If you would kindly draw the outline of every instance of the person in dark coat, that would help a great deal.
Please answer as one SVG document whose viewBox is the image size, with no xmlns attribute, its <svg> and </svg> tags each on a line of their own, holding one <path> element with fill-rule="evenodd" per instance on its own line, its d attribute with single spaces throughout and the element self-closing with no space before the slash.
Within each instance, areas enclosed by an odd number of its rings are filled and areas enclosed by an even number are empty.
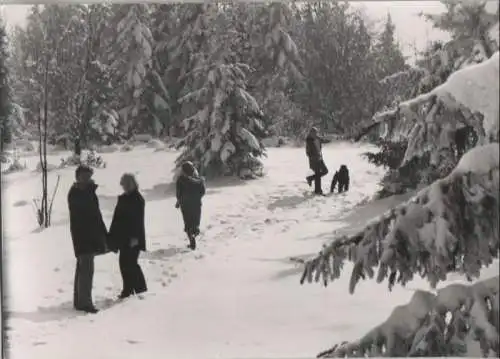
<svg viewBox="0 0 500 359">
<path fill-rule="evenodd" d="M 318 134 L 317 128 L 313 127 L 310 131 L 306 139 L 306 154 L 309 160 L 309 167 L 314 173 L 313 175 L 306 177 L 307 182 L 310 187 L 314 180 L 314 193 L 318 195 L 323 195 L 322 187 L 321 182 L 321 178 L 327 174 L 328 174 L 328 170 L 323 160 L 322 151 L 322 144 L 323 140 Z"/>
<path fill-rule="evenodd" d="M 124 174 L 121 179 L 120 184 L 125 192 L 118 197 L 110 229 L 109 239 L 110 243 L 110 248 L 114 251 L 119 251 L 119 262 L 120 270 L 123 282 L 123 286 L 119 298 L 123 299 L 135 294 L 139 294 L 147 291 L 146 282 L 141 268 L 138 262 L 140 251 L 146 251 L 145 236 L 145 225 L 144 221 L 145 211 L 145 201 L 139 191 L 137 182 L 135 178 L 132 174 Z"/>
<path fill-rule="evenodd" d="M 196 238 L 200 233 L 200 229 L 199 229 L 201 217 L 202 198 L 205 194 L 205 184 L 203 178 L 200 177 L 196 169 L 190 161 L 183 163 L 181 173 L 176 183 L 176 193 L 177 199 L 176 208 L 180 208 L 182 213 L 184 224 L 184 228 L 189 240 L 189 248 L 193 250 L 196 249 Z"/>
<path fill-rule="evenodd" d="M 92 300 L 92 290 L 94 270 L 94 256 L 107 252 L 106 238 L 107 240 L 107 230 L 102 217 L 96 192 L 97 186 L 92 179 L 93 172 L 91 168 L 86 166 L 79 166 L 75 171 L 76 181 L 71 188 L 68 194 L 68 201 L 70 217 L 70 229 L 73 243 L 74 251 L 77 261 L 76 265 L 74 285 L 74 296 L 73 300 L 75 309 L 90 313 L 98 313 L 95 307 Z"/>
<path fill-rule="evenodd" d="M 349 190 L 350 179 L 349 172 L 349 171 L 346 165 L 341 165 L 338 171 L 336 171 L 332 180 L 330 189 L 330 193 L 333 193 L 336 186 L 338 185 L 338 193 L 342 193 Z"/>
</svg>

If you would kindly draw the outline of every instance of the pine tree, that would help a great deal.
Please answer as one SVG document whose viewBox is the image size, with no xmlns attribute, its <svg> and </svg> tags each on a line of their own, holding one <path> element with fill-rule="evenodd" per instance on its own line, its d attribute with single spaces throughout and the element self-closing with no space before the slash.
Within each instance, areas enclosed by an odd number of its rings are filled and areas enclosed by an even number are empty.
<svg viewBox="0 0 500 359">
<path fill-rule="evenodd" d="M 342 134 L 347 134 L 364 117 L 373 115 L 369 111 L 377 80 L 374 68 L 374 61 L 372 51 L 374 37 L 361 14 L 350 8 L 348 3 L 321 2 L 317 3 L 308 3 L 296 10 L 297 23 L 293 29 L 304 67 L 304 77 L 301 83 L 294 83 L 294 88 L 288 88 L 295 103 L 300 105 L 305 113 L 316 120 L 318 125 L 326 130 Z"/>
<path fill-rule="evenodd" d="M 189 115 L 183 121 L 187 135 L 179 145 L 186 147 L 176 161 L 177 167 L 181 166 L 184 161 L 189 160 L 196 164 L 201 174 L 209 176 L 226 175 L 236 175 L 242 178 L 254 178 L 262 175 L 262 164 L 258 158 L 264 154 L 264 149 L 258 135 L 263 129 L 258 117 L 263 115 L 256 100 L 246 90 L 246 74 L 250 69 L 248 65 L 234 61 L 235 57 L 231 52 L 230 47 L 234 34 L 224 14 L 219 12 L 216 7 L 204 6 L 198 14 L 198 18 L 193 27 L 188 28 L 188 36 L 208 35 L 209 43 L 204 45 L 207 52 L 198 54 L 194 68 L 188 75 L 185 82 L 192 89 L 179 100 Z M 195 26 L 200 26 L 204 29 L 195 31 Z M 215 19 L 210 23 L 205 21 L 209 19 Z M 185 41 L 194 41 L 184 37 Z"/>
<path fill-rule="evenodd" d="M 178 6 L 176 16 L 179 24 L 171 29 L 172 35 L 159 44 L 168 52 L 168 63 L 165 71 L 167 77 L 174 85 L 169 87 L 169 92 L 173 125 L 172 131 L 177 135 L 181 136 L 185 134 L 185 129 L 182 125 L 182 120 L 189 114 L 186 114 L 186 107 L 181 104 L 179 100 L 194 89 L 194 84 L 192 75 L 192 71 L 203 66 L 210 50 L 210 33 L 209 25 L 211 18 L 215 13 L 215 7 L 204 4 L 183 4 Z"/>
<path fill-rule="evenodd" d="M 384 28 L 379 37 L 374 47 L 377 65 L 377 74 L 379 79 L 381 79 L 392 74 L 405 70 L 406 66 L 406 60 L 398 44 L 395 39 L 395 26 L 392 21 L 390 14 L 388 14 L 384 26 Z"/>
<path fill-rule="evenodd" d="M 321 281 L 326 285 L 340 276 L 346 259 L 354 263 L 348 290 L 353 293 L 360 279 L 375 279 L 379 282 L 387 281 L 389 290 L 396 284 L 407 285 L 417 274 L 428 281 L 433 289 L 451 272 L 461 273 L 470 281 L 479 277 L 481 268 L 490 265 L 498 257 L 500 248 L 499 227 L 499 123 L 498 100 L 499 93 L 498 70 L 499 52 L 479 64 L 469 64 L 453 72 L 442 85 L 398 104 L 397 108 L 386 111 L 377 117 L 396 121 L 392 133 L 408 138 L 408 145 L 403 158 L 403 164 L 427 154 L 439 165 L 453 157 L 449 150 L 456 144 L 456 130 L 467 126 L 473 129 L 477 137 L 474 147 L 466 151 L 459 161 L 451 163 L 452 169 L 421 190 L 409 201 L 391 209 L 356 233 L 337 239 L 323 248 L 319 255 L 306 263 L 301 282 Z M 478 343 L 484 356 L 500 353 L 498 338 L 498 277 L 468 286 L 455 284 L 438 290 L 437 295 L 423 291 L 417 291 L 408 305 L 397 307 L 386 321 L 369 332 L 359 340 L 339 345 L 321 354 L 322 357 L 383 356 L 444 356 L 455 355 Z"/>
<path fill-rule="evenodd" d="M 5 29 L 5 25 L 0 17 L 0 145 L 0 152 L 3 152 L 4 144 L 10 142 L 12 138 L 12 132 L 11 115 L 12 111 L 11 96 L 10 84 L 8 76 L 7 63 L 8 52 L 7 45 L 7 35 Z"/>
<path fill-rule="evenodd" d="M 150 116 L 146 99 L 145 92 L 148 87 L 147 78 L 152 68 L 154 41 L 150 26 L 151 17 L 150 4 L 128 4 L 126 5 L 113 5 L 114 18 L 113 23 L 116 27 L 115 39 L 116 43 L 110 58 L 110 66 L 120 72 L 119 80 L 123 100 L 118 111 L 128 136 L 132 135 L 136 127 L 150 119 L 156 121 L 149 124 L 158 131 L 163 127 L 161 123 L 156 123 L 157 118 Z"/>
</svg>

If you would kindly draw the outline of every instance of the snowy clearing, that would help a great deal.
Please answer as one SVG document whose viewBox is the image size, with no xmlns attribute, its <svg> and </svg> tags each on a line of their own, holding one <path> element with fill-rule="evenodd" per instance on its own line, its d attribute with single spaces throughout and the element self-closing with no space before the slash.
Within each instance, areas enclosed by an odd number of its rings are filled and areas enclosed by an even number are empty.
<svg viewBox="0 0 500 359">
<path fill-rule="evenodd" d="M 72 310 L 72 286 L 75 262 L 69 231 L 66 195 L 73 181 L 74 168 L 52 171 L 49 176 L 49 191 L 53 188 L 57 173 L 62 176 L 55 202 L 51 229 L 38 231 L 31 200 L 40 193 L 39 174 L 32 171 L 39 160 L 35 157 L 26 158 L 29 170 L 3 176 L 4 248 L 7 267 L 8 344 L 11 358 L 174 358 L 313 357 L 320 351 L 340 341 L 356 339 L 387 318 L 394 306 L 407 303 L 416 288 L 429 289 L 425 281 L 414 281 L 406 288 L 396 287 L 391 294 L 383 283 L 362 282 L 354 295 L 348 295 L 349 267 L 341 279 L 326 288 L 316 285 L 298 285 L 302 268 L 289 258 L 303 258 L 317 253 L 323 243 L 331 239 L 334 230 L 352 230 L 397 203 L 398 199 L 392 198 L 358 207 L 367 203 L 375 192 L 383 172 L 362 159 L 359 155 L 371 148 L 367 145 L 333 143 L 324 148 L 325 161 L 330 170 L 323 183 L 324 190 L 329 189 L 331 177 L 340 164 L 347 164 L 351 172 L 351 191 L 346 194 L 312 198 L 304 178 L 308 171 L 304 148 L 270 148 L 265 162 L 267 177 L 253 181 L 228 180 L 207 184 L 199 249 L 193 253 L 187 251 L 180 214 L 174 207 L 175 199 L 171 171 L 177 152 L 156 152 L 152 149 L 139 149 L 129 152 L 102 154 L 108 168 L 96 170 L 95 175 L 103 215 L 109 224 L 119 188 L 119 177 L 124 171 L 136 172 L 146 202 L 146 225 L 148 252 L 141 254 L 141 263 L 150 289 L 143 299 L 133 298 L 114 305 L 111 299 L 122 289 L 116 254 L 97 257 L 94 284 L 95 303 L 102 311 L 96 315 L 82 315 Z M 494 266 L 485 270 L 485 278 L 498 274 L 498 262 Z M 59 164 L 60 156 L 50 156 L 49 163 Z"/>
</svg>

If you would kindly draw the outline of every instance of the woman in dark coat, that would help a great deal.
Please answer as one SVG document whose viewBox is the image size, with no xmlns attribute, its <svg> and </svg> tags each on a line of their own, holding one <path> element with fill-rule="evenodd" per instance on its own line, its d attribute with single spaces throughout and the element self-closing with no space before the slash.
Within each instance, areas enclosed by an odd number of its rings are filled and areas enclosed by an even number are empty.
<svg viewBox="0 0 500 359">
<path fill-rule="evenodd" d="M 197 170 L 191 162 L 188 161 L 183 163 L 181 173 L 176 183 L 176 193 L 177 199 L 176 208 L 180 207 L 184 222 L 184 228 L 189 240 L 189 248 L 193 250 L 196 249 L 196 238 L 200 233 L 200 229 L 202 198 L 205 193 L 205 187 L 204 180 L 198 174 Z"/>
<path fill-rule="evenodd" d="M 138 263 L 139 252 L 146 250 L 145 241 L 145 231 L 144 216 L 145 202 L 142 196 L 139 192 L 137 181 L 132 174 L 124 174 L 121 179 L 120 184 L 125 192 L 118 197 L 118 201 L 114 213 L 109 233 L 111 250 L 119 250 L 119 261 L 120 269 L 123 281 L 123 289 L 119 297 L 124 298 L 147 291 L 147 287 L 143 273 Z"/>
</svg>

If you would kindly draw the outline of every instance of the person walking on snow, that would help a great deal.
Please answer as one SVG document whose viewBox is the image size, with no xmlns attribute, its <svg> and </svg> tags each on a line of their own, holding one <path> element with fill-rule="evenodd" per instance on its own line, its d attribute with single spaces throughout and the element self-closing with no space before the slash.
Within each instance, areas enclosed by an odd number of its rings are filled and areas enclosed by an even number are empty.
<svg viewBox="0 0 500 359">
<path fill-rule="evenodd" d="M 98 199 L 95 192 L 98 187 L 91 178 L 93 174 L 93 170 L 89 167 L 80 165 L 75 172 L 76 181 L 71 188 L 68 194 L 68 201 L 70 217 L 70 228 L 75 256 L 77 260 L 75 272 L 73 305 L 75 309 L 89 313 L 97 313 L 98 311 L 95 307 L 92 300 L 92 292 L 94 269 L 94 258 L 96 255 L 106 253 L 107 249 L 106 241 L 107 239 L 107 230 L 103 220 L 99 205 Z"/>
<path fill-rule="evenodd" d="M 188 161 L 181 166 L 181 173 L 176 183 L 176 195 L 177 199 L 176 208 L 180 208 L 182 213 L 184 224 L 184 230 L 188 236 L 190 249 L 195 250 L 196 248 L 196 237 L 201 233 L 199 228 L 201 219 L 202 198 L 205 194 L 205 184 L 203 178 L 200 177 L 196 169 L 192 163 Z"/>
<path fill-rule="evenodd" d="M 145 201 L 139 191 L 138 184 L 133 174 L 126 173 L 121 177 L 120 184 L 124 191 L 118 198 L 109 232 L 110 244 L 110 248 L 115 251 L 119 250 L 119 266 L 123 282 L 123 286 L 119 298 L 123 299 L 135 294 L 139 294 L 147 291 L 146 282 L 141 268 L 138 262 L 139 253 L 146 250 L 145 237 L 145 225 L 144 221 L 145 211 Z"/>
<path fill-rule="evenodd" d="M 316 127 L 312 127 L 306 139 L 306 154 L 309 160 L 309 167 L 314 173 L 313 175 L 306 177 L 307 182 L 310 187 L 314 180 L 314 193 L 318 195 L 323 195 L 322 187 L 321 182 L 321 178 L 327 174 L 328 174 L 328 170 L 323 160 L 322 153 L 322 144 L 323 140 L 318 134 L 318 130 Z"/>
</svg>

